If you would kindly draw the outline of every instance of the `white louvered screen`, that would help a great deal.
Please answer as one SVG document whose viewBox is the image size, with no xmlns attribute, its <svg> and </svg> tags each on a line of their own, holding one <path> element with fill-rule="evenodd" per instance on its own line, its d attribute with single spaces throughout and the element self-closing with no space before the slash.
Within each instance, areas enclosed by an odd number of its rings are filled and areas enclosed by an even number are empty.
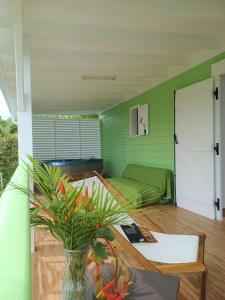
<svg viewBox="0 0 225 300">
<path fill-rule="evenodd" d="M 81 120 L 80 123 L 80 131 L 81 151 L 81 158 L 91 158 L 89 157 L 101 158 L 101 141 L 100 124 L 100 120 Z"/>
<path fill-rule="evenodd" d="M 33 155 L 35 159 L 39 161 L 46 160 L 51 160 L 55 159 L 55 148 L 54 127 L 54 120 L 49 119 L 45 118 L 40 118 L 36 117 L 34 118 L 33 119 L 33 124 L 32 128 L 33 132 Z"/>
<path fill-rule="evenodd" d="M 63 120 L 55 120 L 55 143 L 56 155 L 56 159 L 78 159 L 81 157 L 80 152 L 80 140 L 79 125 L 79 121 Z"/>
<path fill-rule="evenodd" d="M 58 119 L 52 119 L 45 117 L 33 116 L 33 146 L 34 158 L 39 161 L 61 159 L 70 159 L 89 158 L 93 157 L 97 158 L 101 158 L 101 143 L 100 120 L 84 120 L 78 121 Z"/>
</svg>

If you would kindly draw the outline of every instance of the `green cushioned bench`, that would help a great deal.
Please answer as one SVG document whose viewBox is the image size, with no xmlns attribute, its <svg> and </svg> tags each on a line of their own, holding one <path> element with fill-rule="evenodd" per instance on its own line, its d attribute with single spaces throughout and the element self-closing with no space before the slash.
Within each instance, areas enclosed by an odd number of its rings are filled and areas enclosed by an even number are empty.
<svg viewBox="0 0 225 300">
<path fill-rule="evenodd" d="M 149 204 L 157 203 L 170 203 L 173 199 L 173 175 L 171 171 L 166 169 L 149 167 L 140 165 L 129 164 L 125 169 L 121 177 L 117 177 L 109 178 L 108 180 L 112 186 L 116 188 L 125 198 L 132 202 L 136 202 L 136 206 L 141 206 Z"/>
</svg>

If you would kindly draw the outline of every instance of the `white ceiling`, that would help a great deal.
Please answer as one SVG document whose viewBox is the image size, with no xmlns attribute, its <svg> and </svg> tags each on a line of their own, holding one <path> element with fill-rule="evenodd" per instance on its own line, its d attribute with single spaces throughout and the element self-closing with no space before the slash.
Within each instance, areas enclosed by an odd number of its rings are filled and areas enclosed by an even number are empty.
<svg viewBox="0 0 225 300">
<path fill-rule="evenodd" d="M 34 113 L 76 113 L 99 112 L 113 105 L 131 98 L 149 88 L 224 50 L 225 42 L 225 0 L 100 0 L 22 0 L 23 31 L 29 38 L 32 68 L 32 89 L 33 109 Z M 12 103 L 15 98 L 15 73 L 12 32 L 9 0 L 0 0 L 0 67 L 2 80 Z M 116 76 L 116 80 L 83 80 L 81 75 Z"/>
</svg>

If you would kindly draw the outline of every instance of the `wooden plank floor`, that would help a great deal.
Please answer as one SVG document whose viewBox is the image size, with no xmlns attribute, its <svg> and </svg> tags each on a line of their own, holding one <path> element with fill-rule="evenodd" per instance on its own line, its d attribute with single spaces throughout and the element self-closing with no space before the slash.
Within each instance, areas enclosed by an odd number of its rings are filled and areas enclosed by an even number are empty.
<svg viewBox="0 0 225 300">
<path fill-rule="evenodd" d="M 156 205 L 143 208 L 145 213 L 166 232 L 171 233 L 184 233 L 205 232 L 207 236 L 206 243 L 206 252 L 205 257 L 208 270 L 207 289 L 207 300 L 225 300 L 225 222 L 214 221 L 179 208 L 169 205 Z M 64 260 L 62 245 L 47 233 L 39 229 L 36 234 L 37 250 L 32 259 L 33 277 L 33 300 L 60 300 L 60 287 L 63 276 Z M 193 274 L 182 276 L 181 289 L 182 299 L 191 300 L 198 299 L 198 295 L 199 277 Z M 185 289 L 182 284 L 183 280 L 191 286 L 189 291 L 186 286 Z"/>
</svg>

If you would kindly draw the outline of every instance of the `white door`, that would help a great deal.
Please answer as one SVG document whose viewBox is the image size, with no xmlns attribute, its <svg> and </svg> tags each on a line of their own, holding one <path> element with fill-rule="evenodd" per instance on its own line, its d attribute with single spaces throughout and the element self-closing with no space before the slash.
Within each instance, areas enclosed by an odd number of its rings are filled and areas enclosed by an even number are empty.
<svg viewBox="0 0 225 300">
<path fill-rule="evenodd" d="M 183 89 L 176 91 L 175 108 L 175 127 L 176 141 L 175 145 L 176 183 L 176 200 L 178 206 L 207 217 L 215 219 L 215 213 L 214 164 L 214 113 L 213 84 L 212 79 L 208 79 Z"/>
<path fill-rule="evenodd" d="M 215 101 L 215 142 L 219 144 L 219 153 L 215 157 L 215 177 L 216 181 L 215 189 L 216 197 L 218 204 L 216 208 L 216 219 L 222 220 L 223 216 L 223 211 L 225 199 L 225 74 L 215 77 L 214 80 L 215 85 L 214 89 L 217 89 L 218 92 L 217 97 L 217 101 Z"/>
<path fill-rule="evenodd" d="M 212 65 L 212 74 L 214 78 L 214 87 L 215 95 L 215 103 L 214 107 L 215 115 L 215 143 L 219 143 L 219 155 L 215 155 L 215 191 L 217 202 L 219 204 L 216 208 L 216 220 L 222 220 L 223 216 L 223 210 L 225 206 L 225 59 Z"/>
</svg>

